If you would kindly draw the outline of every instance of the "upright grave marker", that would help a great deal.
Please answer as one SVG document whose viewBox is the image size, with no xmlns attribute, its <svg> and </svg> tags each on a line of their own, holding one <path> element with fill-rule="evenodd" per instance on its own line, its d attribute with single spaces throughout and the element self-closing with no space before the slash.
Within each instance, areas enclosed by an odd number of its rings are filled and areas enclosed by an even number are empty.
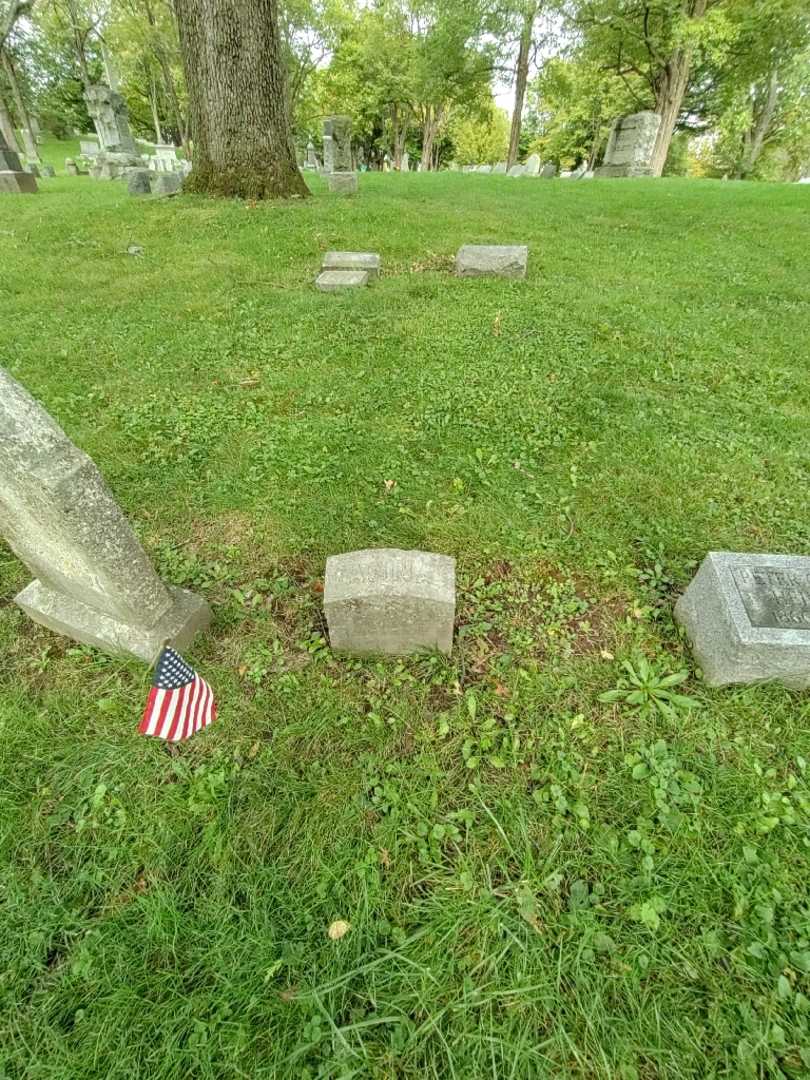
<svg viewBox="0 0 810 1080">
<path fill-rule="evenodd" d="M 449 556 L 419 551 L 406 551 L 398 549 L 366 549 L 327 558 L 324 592 L 324 604 L 331 646 L 334 650 L 364 654 L 382 653 L 401 656 L 422 649 L 438 649 L 447 654 L 451 651 L 455 610 L 455 560 Z"/>
<path fill-rule="evenodd" d="M 35 177 L 31 172 L 23 169 L 18 154 L 10 149 L 0 128 L 0 193 L 36 193 L 38 190 Z"/>
<path fill-rule="evenodd" d="M 331 116 L 324 121 L 324 173 L 330 191 L 342 194 L 355 194 L 358 186 L 357 175 L 353 170 L 353 165 L 351 141 L 352 137 L 352 122 L 349 116 Z"/>
<path fill-rule="evenodd" d="M 154 661 L 165 638 L 181 649 L 211 620 L 207 602 L 189 591 L 163 584 L 93 462 L 70 441 L 48 413 L 7 373 L 0 368 L 0 533 L 36 577 L 16 598 L 16 603 L 34 620 L 55 631 L 110 652 L 128 653 L 148 662 Z"/>
<path fill-rule="evenodd" d="M 661 116 L 649 110 L 616 119 L 611 130 L 602 165 L 596 171 L 597 177 L 635 177 L 652 175 L 652 157 L 661 120 Z"/>
<path fill-rule="evenodd" d="M 810 557 L 720 552 L 710 552 L 675 608 L 675 618 L 685 629 L 707 682 L 713 686 L 777 679 L 789 688 L 810 688 Z"/>
</svg>

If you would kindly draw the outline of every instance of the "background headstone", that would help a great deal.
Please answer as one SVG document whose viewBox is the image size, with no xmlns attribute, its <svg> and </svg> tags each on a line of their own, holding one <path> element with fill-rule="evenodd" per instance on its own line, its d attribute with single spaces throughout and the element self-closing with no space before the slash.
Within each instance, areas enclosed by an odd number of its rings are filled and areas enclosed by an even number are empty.
<svg viewBox="0 0 810 1080">
<path fill-rule="evenodd" d="M 324 172 L 351 172 L 353 167 L 351 143 L 352 137 L 352 124 L 351 117 L 345 116 L 329 116 L 324 122 Z"/>
<path fill-rule="evenodd" d="M 356 172 L 332 172 L 325 175 L 329 191 L 338 194 L 347 195 L 356 194 L 358 190 L 358 177 Z"/>
<path fill-rule="evenodd" d="M 539 174 L 541 166 L 541 161 L 540 156 L 536 154 L 532 154 L 527 159 L 525 166 L 526 175 L 535 176 Z"/>
<path fill-rule="evenodd" d="M 685 629 L 707 682 L 713 686 L 777 679 L 788 687 L 800 689 L 810 687 L 810 557 L 720 552 L 710 552 L 675 607 L 675 618 Z"/>
<path fill-rule="evenodd" d="M 554 178 L 557 174 L 557 165 L 553 163 L 547 163 L 541 168 L 539 175 L 542 178 Z"/>
<path fill-rule="evenodd" d="M 455 609 L 455 560 L 449 556 L 419 551 L 405 551 L 398 549 L 366 549 L 327 558 L 324 592 L 324 605 L 331 647 L 335 650 L 363 654 L 381 653 L 395 655 L 409 654 L 420 649 L 438 649 L 445 653 L 451 652 Z"/>
<path fill-rule="evenodd" d="M 211 619 L 207 603 L 194 594 L 162 583 L 93 462 L 69 440 L 52 418 L 12 377 L 0 368 L 0 533 L 37 578 L 16 597 L 16 602 L 32 619 L 58 632 L 111 652 L 127 652 L 151 663 L 166 638 L 181 648 Z"/>
<path fill-rule="evenodd" d="M 661 120 L 661 116 L 651 111 L 642 111 L 616 120 L 613 125 L 605 152 L 603 163 L 596 171 L 598 177 L 627 177 L 652 175 L 652 157 Z"/>
<path fill-rule="evenodd" d="M 152 171 L 147 168 L 134 168 L 128 171 L 127 178 L 127 187 L 130 195 L 149 195 L 151 192 Z"/>
<path fill-rule="evenodd" d="M 408 152 L 404 151 L 401 158 L 401 163 L 400 167 L 402 172 L 408 172 L 410 169 L 410 161 Z"/>
<path fill-rule="evenodd" d="M 183 177 L 176 173 L 159 173 L 151 178 L 151 193 L 156 196 L 168 196 L 177 194 L 181 192 L 183 181 Z"/>
<path fill-rule="evenodd" d="M 517 163 L 509 169 L 508 174 L 511 177 L 522 177 L 525 173 L 525 166 L 521 164 Z"/>
<path fill-rule="evenodd" d="M 506 162 L 501 161 L 496 164 L 493 169 L 493 173 L 501 174 L 505 174 L 507 170 Z"/>
</svg>

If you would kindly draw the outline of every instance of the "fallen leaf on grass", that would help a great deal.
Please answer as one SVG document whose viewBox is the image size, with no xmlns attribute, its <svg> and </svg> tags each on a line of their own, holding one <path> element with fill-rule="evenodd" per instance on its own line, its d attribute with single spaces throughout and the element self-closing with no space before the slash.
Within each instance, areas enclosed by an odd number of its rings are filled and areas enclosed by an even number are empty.
<svg viewBox="0 0 810 1080">
<path fill-rule="evenodd" d="M 328 937 L 333 941 L 337 941 L 342 939 L 347 934 L 351 927 L 349 922 L 342 920 L 336 920 L 328 927 Z"/>
</svg>

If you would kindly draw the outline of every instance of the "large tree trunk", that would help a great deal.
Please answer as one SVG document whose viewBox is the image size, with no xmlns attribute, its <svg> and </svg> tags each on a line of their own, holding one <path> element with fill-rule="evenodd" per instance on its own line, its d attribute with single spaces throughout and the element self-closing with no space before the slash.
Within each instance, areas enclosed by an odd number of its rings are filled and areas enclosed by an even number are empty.
<svg viewBox="0 0 810 1080">
<path fill-rule="evenodd" d="M 656 102 L 654 111 L 662 116 L 652 158 L 652 175 L 658 177 L 662 175 L 675 129 L 689 81 L 692 59 L 692 48 L 690 44 L 676 49 L 663 66 L 655 79 Z M 705 14 L 708 0 L 684 0 L 686 12 L 691 19 L 701 19 Z"/>
<path fill-rule="evenodd" d="M 6 50 L 2 48 L 2 65 L 10 87 L 14 101 L 19 125 L 21 129 L 25 150 L 25 156 L 28 161 L 36 163 L 40 162 L 40 157 L 32 128 L 30 116 L 21 93 L 14 66 L 10 56 Z"/>
<path fill-rule="evenodd" d="M 421 167 L 423 171 L 432 170 L 434 166 L 434 145 L 440 126 L 442 114 L 442 105 L 435 106 L 427 105 L 425 111 L 422 132 L 422 144 Z"/>
<path fill-rule="evenodd" d="M 770 76 L 765 97 L 758 108 L 755 100 L 753 111 L 753 121 L 750 128 L 745 134 L 744 144 L 740 162 L 735 172 L 735 179 L 744 179 L 751 175 L 762 150 L 767 135 L 771 126 L 778 102 L 779 91 L 778 73 L 774 70 Z"/>
<path fill-rule="evenodd" d="M 525 12 L 520 40 L 516 72 L 515 92 L 508 153 L 507 158 L 507 169 L 511 168 L 517 160 L 522 126 L 522 117 L 529 66 L 529 56 L 532 42 L 534 22 L 536 17 L 536 8 L 532 7 Z"/>
<path fill-rule="evenodd" d="M 185 184 L 186 189 L 204 194 L 250 198 L 270 198 L 308 195 L 308 191 L 297 165 L 289 122 L 285 67 L 281 50 L 276 0 L 177 0 L 176 7 L 194 138 L 194 167 Z"/>
</svg>

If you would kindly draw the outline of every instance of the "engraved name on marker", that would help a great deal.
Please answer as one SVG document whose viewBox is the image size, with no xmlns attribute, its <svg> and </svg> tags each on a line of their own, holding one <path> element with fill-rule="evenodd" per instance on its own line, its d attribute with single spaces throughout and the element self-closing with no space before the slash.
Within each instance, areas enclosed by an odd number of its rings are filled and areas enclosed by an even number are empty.
<svg viewBox="0 0 810 1080">
<path fill-rule="evenodd" d="M 756 569 L 734 568 L 733 576 L 743 604 L 752 626 L 764 628 L 810 630 L 810 571 L 769 568 Z"/>
</svg>

